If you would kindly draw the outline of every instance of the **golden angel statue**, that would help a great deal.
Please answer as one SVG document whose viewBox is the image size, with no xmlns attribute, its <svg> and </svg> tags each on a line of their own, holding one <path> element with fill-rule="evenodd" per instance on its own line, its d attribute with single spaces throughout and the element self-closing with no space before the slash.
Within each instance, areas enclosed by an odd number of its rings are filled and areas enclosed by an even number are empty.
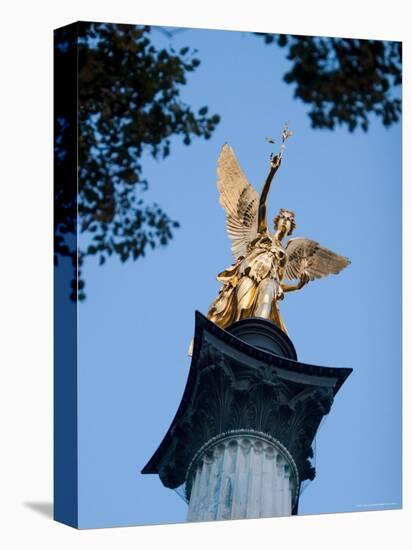
<svg viewBox="0 0 412 550">
<path fill-rule="evenodd" d="M 219 274 L 216 279 L 223 284 L 217 297 L 212 304 L 206 316 L 223 329 L 238 320 L 250 317 L 261 317 L 270 320 L 287 333 L 279 311 L 278 302 L 283 299 L 285 293 L 300 289 L 310 281 L 331 274 L 337 274 L 351 262 L 347 259 L 325 248 L 315 241 L 305 238 L 292 238 L 285 245 L 284 240 L 290 236 L 295 226 L 295 216 L 293 212 L 282 208 L 274 219 L 274 233 L 269 232 L 266 216 L 266 201 L 273 178 L 280 166 L 286 140 L 291 134 L 285 126 L 282 135 L 282 145 L 280 153 L 271 156 L 270 169 L 260 196 L 248 181 L 241 169 L 231 147 L 227 143 L 223 146 L 218 161 L 218 179 L 217 184 L 220 195 L 220 203 L 226 209 L 228 235 L 232 242 L 232 252 L 235 259 L 234 264 Z M 285 283 L 285 279 L 298 281 L 294 284 Z"/>
</svg>

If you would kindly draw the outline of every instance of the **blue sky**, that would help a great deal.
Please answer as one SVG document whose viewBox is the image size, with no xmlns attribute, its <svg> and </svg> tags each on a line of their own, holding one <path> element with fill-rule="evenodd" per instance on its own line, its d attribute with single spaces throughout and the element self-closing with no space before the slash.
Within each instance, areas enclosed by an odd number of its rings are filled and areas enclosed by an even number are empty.
<svg viewBox="0 0 412 550">
<path fill-rule="evenodd" d="M 264 45 L 262 39 L 242 32 L 186 30 L 170 40 L 154 30 L 153 38 L 159 46 L 195 47 L 202 62 L 181 92 L 184 100 L 197 109 L 206 104 L 223 118 L 209 141 L 196 140 L 188 148 L 174 139 L 170 157 L 160 162 L 145 157 L 143 167 L 151 188 L 144 194 L 147 202 L 155 201 L 181 225 L 168 247 L 156 249 L 139 261 L 122 264 L 115 258 L 102 267 L 93 258 L 85 264 L 87 300 L 79 305 L 79 526 L 94 527 L 185 521 L 187 506 L 175 492 L 163 487 L 157 476 L 139 474 L 170 425 L 182 395 L 190 363 L 186 352 L 194 329 L 194 310 L 206 313 L 219 288 L 214 276 L 232 262 L 223 209 L 219 206 L 216 185 L 216 162 L 222 144 L 230 142 L 249 180 L 259 191 L 267 174 L 269 153 L 274 149 L 264 141 L 266 136 L 279 137 L 283 123 L 288 122 L 293 132 L 269 198 L 268 219 L 272 218 L 281 206 L 295 211 L 297 227 L 293 236 L 306 236 L 351 259 L 352 264 L 339 275 L 311 283 L 300 292 L 287 295 L 280 308 L 300 361 L 355 369 L 339 393 L 316 438 L 316 478 L 302 491 L 299 514 L 327 513 L 401 507 L 401 124 L 387 130 L 374 120 L 368 133 L 311 130 L 306 106 L 293 98 L 293 89 L 281 80 L 289 65 L 284 50 Z"/>
</svg>

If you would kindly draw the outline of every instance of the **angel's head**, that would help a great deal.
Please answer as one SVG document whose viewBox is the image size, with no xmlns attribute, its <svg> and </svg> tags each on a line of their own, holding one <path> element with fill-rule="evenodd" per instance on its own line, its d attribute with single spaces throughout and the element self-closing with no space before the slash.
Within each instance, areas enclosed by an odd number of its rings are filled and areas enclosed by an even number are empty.
<svg viewBox="0 0 412 550">
<path fill-rule="evenodd" d="M 278 231 L 282 233 L 286 236 L 290 235 L 293 231 L 296 226 L 295 220 L 295 216 L 294 212 L 281 208 L 279 213 L 274 219 L 274 227 L 275 231 Z"/>
</svg>

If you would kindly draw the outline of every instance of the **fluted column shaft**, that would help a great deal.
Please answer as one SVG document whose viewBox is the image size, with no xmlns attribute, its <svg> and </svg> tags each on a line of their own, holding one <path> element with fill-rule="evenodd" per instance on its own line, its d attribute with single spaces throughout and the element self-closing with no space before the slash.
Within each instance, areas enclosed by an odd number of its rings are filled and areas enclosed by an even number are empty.
<svg viewBox="0 0 412 550">
<path fill-rule="evenodd" d="M 231 434 L 227 434 L 213 439 L 198 452 L 189 469 L 187 482 L 190 487 L 188 521 L 199 521 L 286 516 L 291 514 L 298 484 L 298 476 L 295 463 L 285 447 L 272 437 L 252 430 L 239 430 Z"/>
</svg>

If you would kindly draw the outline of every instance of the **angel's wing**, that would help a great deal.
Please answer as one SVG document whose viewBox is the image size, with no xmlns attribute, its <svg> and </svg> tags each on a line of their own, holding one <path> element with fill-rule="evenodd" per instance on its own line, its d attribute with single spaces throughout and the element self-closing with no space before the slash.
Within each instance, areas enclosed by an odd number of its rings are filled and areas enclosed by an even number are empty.
<svg viewBox="0 0 412 550">
<path fill-rule="evenodd" d="M 227 229 L 227 233 L 232 242 L 231 250 L 236 259 L 243 255 L 245 255 L 248 243 L 256 237 L 257 233 L 257 227 L 259 195 L 249 182 L 240 167 L 233 150 L 227 143 L 222 148 L 218 161 L 218 177 L 217 186 L 220 193 L 220 204 L 226 209 Z"/>
<path fill-rule="evenodd" d="M 287 260 L 285 271 L 285 277 L 289 279 L 298 279 L 306 272 L 311 280 L 324 277 L 330 274 L 336 274 L 351 263 L 349 259 L 333 252 L 323 247 L 318 243 L 312 240 L 304 238 L 293 238 L 288 243 L 286 248 Z"/>
</svg>

